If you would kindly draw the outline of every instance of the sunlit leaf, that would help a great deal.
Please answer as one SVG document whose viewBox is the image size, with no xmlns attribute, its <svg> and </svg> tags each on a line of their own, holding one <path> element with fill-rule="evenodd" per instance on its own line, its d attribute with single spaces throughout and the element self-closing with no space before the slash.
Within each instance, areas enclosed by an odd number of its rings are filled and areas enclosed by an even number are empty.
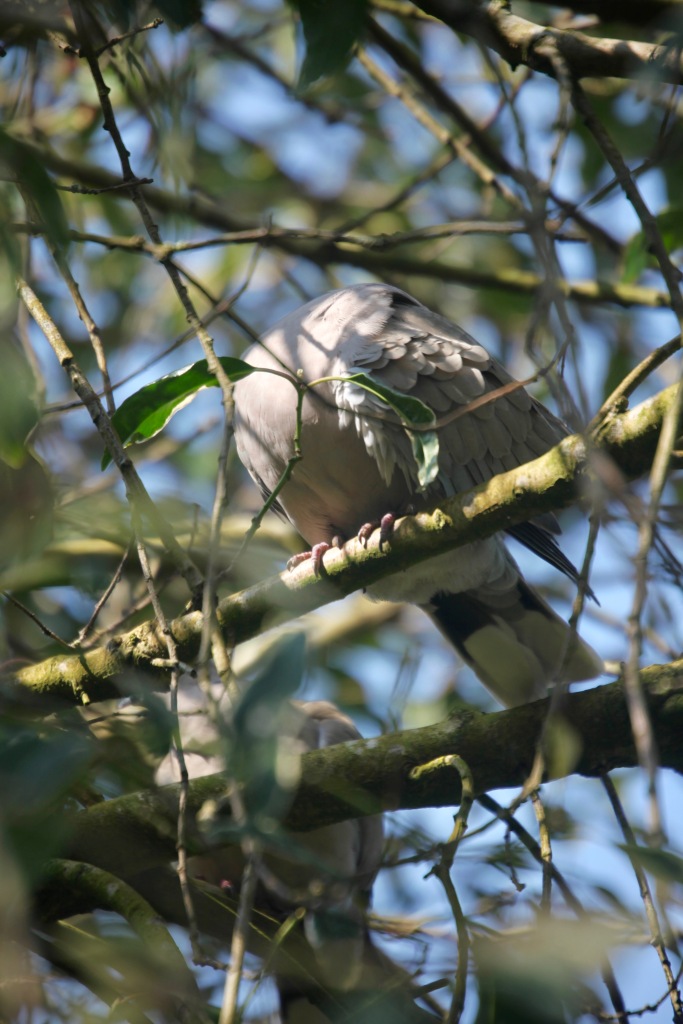
<svg viewBox="0 0 683 1024">
<path fill-rule="evenodd" d="M 410 432 L 409 435 L 415 460 L 418 468 L 418 481 L 421 489 L 425 489 L 438 475 L 439 467 L 439 441 L 437 431 L 429 431 L 425 432 Z"/>
<path fill-rule="evenodd" d="M 435 423 L 434 412 L 421 400 L 390 388 L 379 383 L 369 375 L 357 373 L 344 378 L 379 398 L 398 414 L 406 427 L 418 469 L 418 480 L 420 488 L 424 489 L 437 477 L 439 469 L 439 441 L 437 431 L 411 430 L 410 427 L 423 427 Z"/>
<path fill-rule="evenodd" d="M 123 402 L 112 418 L 112 422 L 124 446 L 152 438 L 162 430 L 173 416 L 192 400 L 198 392 L 207 387 L 218 386 L 217 378 L 209 371 L 207 360 L 202 360 L 171 373 L 145 386 Z M 219 361 L 229 379 L 234 382 L 248 376 L 255 369 L 242 360 L 232 357 L 221 357 Z M 111 461 L 111 455 L 105 451 L 100 468 L 105 469 Z"/>
</svg>

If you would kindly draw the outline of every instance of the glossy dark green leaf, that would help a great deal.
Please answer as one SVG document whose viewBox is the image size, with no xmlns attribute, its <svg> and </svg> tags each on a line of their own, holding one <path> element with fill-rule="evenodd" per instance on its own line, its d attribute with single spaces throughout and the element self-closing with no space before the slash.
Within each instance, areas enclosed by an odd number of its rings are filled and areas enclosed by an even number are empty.
<svg viewBox="0 0 683 1024">
<path fill-rule="evenodd" d="M 306 47 L 306 51 L 298 82 L 299 89 L 305 88 L 323 76 L 331 76 L 344 68 L 350 58 L 352 50 L 362 31 L 368 7 L 368 0 L 344 0 L 343 4 L 335 0 L 293 0 L 294 6 L 298 9 L 301 19 Z"/>
<path fill-rule="evenodd" d="M 162 430 L 175 413 L 184 407 L 204 388 L 218 385 L 216 378 L 209 370 L 207 360 L 202 360 L 171 373 L 145 386 L 124 401 L 113 416 L 112 422 L 124 446 L 152 438 Z M 255 369 L 242 360 L 232 357 L 221 357 L 219 361 L 229 379 L 234 382 L 248 376 Z M 111 461 L 111 455 L 105 451 L 100 468 L 105 469 Z"/>
</svg>

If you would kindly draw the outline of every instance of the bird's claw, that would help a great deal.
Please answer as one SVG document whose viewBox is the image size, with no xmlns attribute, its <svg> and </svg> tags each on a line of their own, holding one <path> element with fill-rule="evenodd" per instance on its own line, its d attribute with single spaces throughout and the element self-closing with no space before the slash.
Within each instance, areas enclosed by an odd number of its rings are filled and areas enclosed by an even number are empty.
<svg viewBox="0 0 683 1024">
<path fill-rule="evenodd" d="M 379 546 L 380 552 L 383 548 L 383 545 L 388 542 L 393 534 L 394 527 L 397 516 L 393 513 L 387 513 L 380 519 L 380 531 Z"/>
<path fill-rule="evenodd" d="M 359 528 L 357 536 L 362 545 L 367 548 L 367 544 L 370 537 L 379 524 L 376 522 L 366 522 Z"/>
<path fill-rule="evenodd" d="M 326 542 L 321 542 L 313 546 L 311 550 L 298 553 L 291 557 L 287 563 L 287 569 L 290 571 L 309 559 L 313 561 L 314 573 L 315 577 L 320 577 L 323 573 L 323 555 L 330 549 L 330 545 Z"/>
<path fill-rule="evenodd" d="M 379 550 L 382 551 L 384 546 L 391 538 L 397 516 L 393 513 L 388 513 L 383 516 L 379 522 L 369 522 L 362 525 L 358 532 L 358 538 L 362 545 L 367 548 L 368 541 L 375 529 L 379 527 L 380 534 L 379 539 Z"/>
</svg>

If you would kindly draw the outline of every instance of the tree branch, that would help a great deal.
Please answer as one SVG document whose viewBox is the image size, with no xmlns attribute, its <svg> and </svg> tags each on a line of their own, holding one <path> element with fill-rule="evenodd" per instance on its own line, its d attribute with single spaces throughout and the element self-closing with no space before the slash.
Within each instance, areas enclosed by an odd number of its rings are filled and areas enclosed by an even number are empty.
<svg viewBox="0 0 683 1024">
<path fill-rule="evenodd" d="M 638 26 L 651 25 L 658 29 L 671 28 L 679 28 L 683 14 L 683 0 L 649 0 L 645 3 L 641 0 L 571 0 L 570 5 L 563 0 L 546 0 L 549 6 L 564 8 L 568 7 L 574 12 L 597 15 L 602 21 L 614 21 Z"/>
<path fill-rule="evenodd" d="M 649 470 L 662 422 L 676 395 L 675 384 L 627 412 L 606 417 L 590 446 L 579 434 L 567 438 L 544 456 L 444 502 L 433 510 L 397 521 L 389 551 L 380 552 L 377 530 L 366 547 L 355 538 L 326 554 L 323 579 L 316 578 L 309 562 L 220 601 L 217 620 L 226 638 L 232 643 L 243 641 L 277 622 L 285 621 L 372 584 L 386 576 L 442 552 L 484 538 L 537 515 L 568 506 L 597 478 L 595 452 L 611 457 L 625 478 L 635 478 Z M 9 679 L 26 693 L 31 692 L 42 701 L 48 697 L 72 703 L 87 703 L 135 692 L 143 679 L 158 690 L 167 687 L 168 673 L 154 666 L 155 660 L 167 658 L 166 643 L 152 620 L 112 640 L 104 647 L 72 656 L 61 654 L 15 672 Z M 171 627 L 181 661 L 190 663 L 196 657 L 202 629 L 202 614 L 194 610 L 173 621 Z"/>
<path fill-rule="evenodd" d="M 552 77 L 557 77 L 557 65 L 547 47 L 549 40 L 572 78 L 577 80 L 587 77 L 637 78 L 641 76 L 654 77 L 659 81 L 679 84 L 683 79 L 683 63 L 679 47 L 626 40 L 595 37 L 576 31 L 543 26 L 510 13 L 509 5 L 499 0 L 417 0 L 418 6 L 426 13 L 438 18 L 455 31 L 467 34 L 494 50 L 513 68 L 523 65 Z"/>
<path fill-rule="evenodd" d="M 464 760 L 472 773 L 474 796 L 494 789 L 518 785 L 528 777 L 547 714 L 550 697 L 542 701 L 490 714 L 468 711 L 431 726 L 338 745 L 303 754 L 298 790 L 283 825 L 294 831 L 305 831 L 377 811 L 457 805 L 462 790 L 457 773 L 445 762 L 425 773 L 413 769 L 455 753 Z M 158 790 L 132 794 L 99 803 L 75 815 L 67 856 L 92 863 L 125 879 L 175 858 L 175 832 L 180 785 L 171 785 Z M 568 773 L 596 777 L 611 769 L 638 766 L 622 679 L 618 681 L 568 696 L 562 715 L 578 737 L 580 753 Z M 641 671 L 641 679 L 660 746 L 661 765 L 683 773 L 683 749 L 679 741 L 683 724 L 683 659 L 669 664 L 649 666 Z M 206 800 L 224 797 L 229 777 L 222 773 L 190 781 L 188 812 L 194 816 Z"/>
<path fill-rule="evenodd" d="M 265 248 L 272 248 L 296 257 L 309 260 L 319 266 L 348 265 L 358 267 L 381 277 L 389 275 L 407 275 L 523 294 L 535 295 L 542 282 L 540 275 L 521 268 L 509 267 L 483 271 L 466 264 L 442 263 L 418 257 L 406 257 L 374 252 L 347 243 L 302 239 L 294 233 L 276 229 L 269 231 L 241 222 L 223 208 L 199 195 L 181 196 L 153 186 L 141 186 L 140 191 L 147 202 L 158 211 L 183 216 L 220 231 L 258 234 L 258 244 Z M 652 287 L 599 280 L 572 282 L 558 278 L 555 284 L 565 297 L 590 304 L 610 302 L 623 306 L 669 307 L 669 298 L 666 292 Z M 101 188 L 109 188 L 122 183 L 120 177 L 98 166 L 66 159 L 43 147 L 25 142 L 43 164 L 55 173 Z M 128 247 L 144 252 L 144 242 L 132 235 Z"/>
</svg>

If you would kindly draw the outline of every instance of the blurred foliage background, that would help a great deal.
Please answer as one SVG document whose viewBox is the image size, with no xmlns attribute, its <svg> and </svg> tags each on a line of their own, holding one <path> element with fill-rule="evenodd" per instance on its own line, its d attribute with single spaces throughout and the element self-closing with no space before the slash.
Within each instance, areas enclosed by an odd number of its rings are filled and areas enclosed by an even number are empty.
<svg viewBox="0 0 683 1024">
<path fill-rule="evenodd" d="M 28 282 L 108 412 L 145 383 L 205 356 L 195 326 L 201 317 L 219 355 L 236 355 L 285 312 L 333 287 L 373 279 L 396 283 L 465 328 L 522 379 L 550 366 L 532 390 L 578 431 L 641 360 L 680 332 L 679 256 L 683 248 L 683 149 L 680 0 L 619 4 L 596 0 L 569 5 L 424 2 L 230 0 L 75 3 L 5 0 L 0 17 L 0 230 L 2 357 L 0 380 L 0 658 L 7 676 L 21 666 L 99 646 L 153 617 L 123 481 L 114 467 L 101 471 L 103 442 L 54 351 L 15 289 L 17 277 Z M 643 772 L 614 772 L 612 802 L 599 782 L 575 777 L 543 787 L 544 836 L 584 915 L 553 887 L 519 838 L 489 808 L 476 803 L 453 872 L 471 944 L 467 984 L 451 1001 L 459 945 L 451 908 L 436 877 L 425 877 L 452 825 L 452 812 L 431 809 L 387 815 L 385 865 L 375 886 L 375 943 L 433 990 L 429 1012 L 465 1022 L 683 1020 L 677 989 L 683 875 L 680 779 L 659 772 L 655 802 Z M 224 978 L 191 949 L 185 927 L 152 925 L 114 871 L 105 887 L 67 860 L 75 823 L 88 809 L 172 779 L 167 754 L 179 733 L 168 703 L 132 672 L 121 698 L 78 710 L 45 700 L 38 715 L 9 688 L 0 705 L 0 905 L 2 909 L 1 1016 L 8 1021 L 217 1020 Z M 305 618 L 306 658 L 289 660 L 276 698 L 331 699 L 369 736 L 435 723 L 463 705 L 492 711 L 494 703 L 416 610 L 369 604 L 358 595 Z M 199 569 L 205 570 L 225 413 L 220 389 L 208 389 L 132 456 L 148 492 Z M 589 577 L 601 604 L 585 607 L 580 631 L 609 662 L 628 658 L 639 538 L 649 487 L 616 480 L 593 499 L 599 529 Z M 663 494 L 642 616 L 642 664 L 674 661 L 683 647 L 680 553 L 682 478 L 673 473 Z M 231 452 L 217 570 L 230 569 L 218 588 L 228 594 L 276 572 L 302 543 L 284 524 L 269 516 L 239 564 L 231 566 L 260 498 Z M 203 771 L 224 765 L 223 699 L 214 678 L 211 701 L 184 678 L 179 684 L 180 729 Z M 152 523 L 142 525 L 153 584 L 168 619 L 183 612 L 190 594 Z M 239 998 L 248 1019 L 279 1019 L 275 993 L 256 955 L 248 959 Z M 574 595 L 568 581 L 515 548 L 526 574 L 568 616 Z M 563 514 L 564 548 L 581 565 L 587 540 L 586 508 Z M 238 681 L 258 677 L 268 636 L 238 647 L 233 665 Z M 678 380 L 681 364 L 670 358 L 641 376 L 637 401 Z M 206 959 L 225 960 L 234 918 L 227 912 L 210 940 Z M 610 954 L 622 1002 L 604 987 L 599 967 Z M 515 812 L 523 828 L 538 835 L 537 818 L 528 802 Z M 136 864 L 135 833 L 126 833 L 122 856 Z M 123 147 L 139 185 L 137 201 L 121 160 Z M 637 839 L 645 849 L 635 873 L 627 853 Z M 654 903 L 642 905 L 644 865 Z M 212 712 L 213 732 L 193 729 Z M 74 896 L 67 915 L 55 894 Z M 651 944 L 655 905 L 660 939 Z M 384 1006 L 366 1019 L 390 1020 Z"/>
</svg>

